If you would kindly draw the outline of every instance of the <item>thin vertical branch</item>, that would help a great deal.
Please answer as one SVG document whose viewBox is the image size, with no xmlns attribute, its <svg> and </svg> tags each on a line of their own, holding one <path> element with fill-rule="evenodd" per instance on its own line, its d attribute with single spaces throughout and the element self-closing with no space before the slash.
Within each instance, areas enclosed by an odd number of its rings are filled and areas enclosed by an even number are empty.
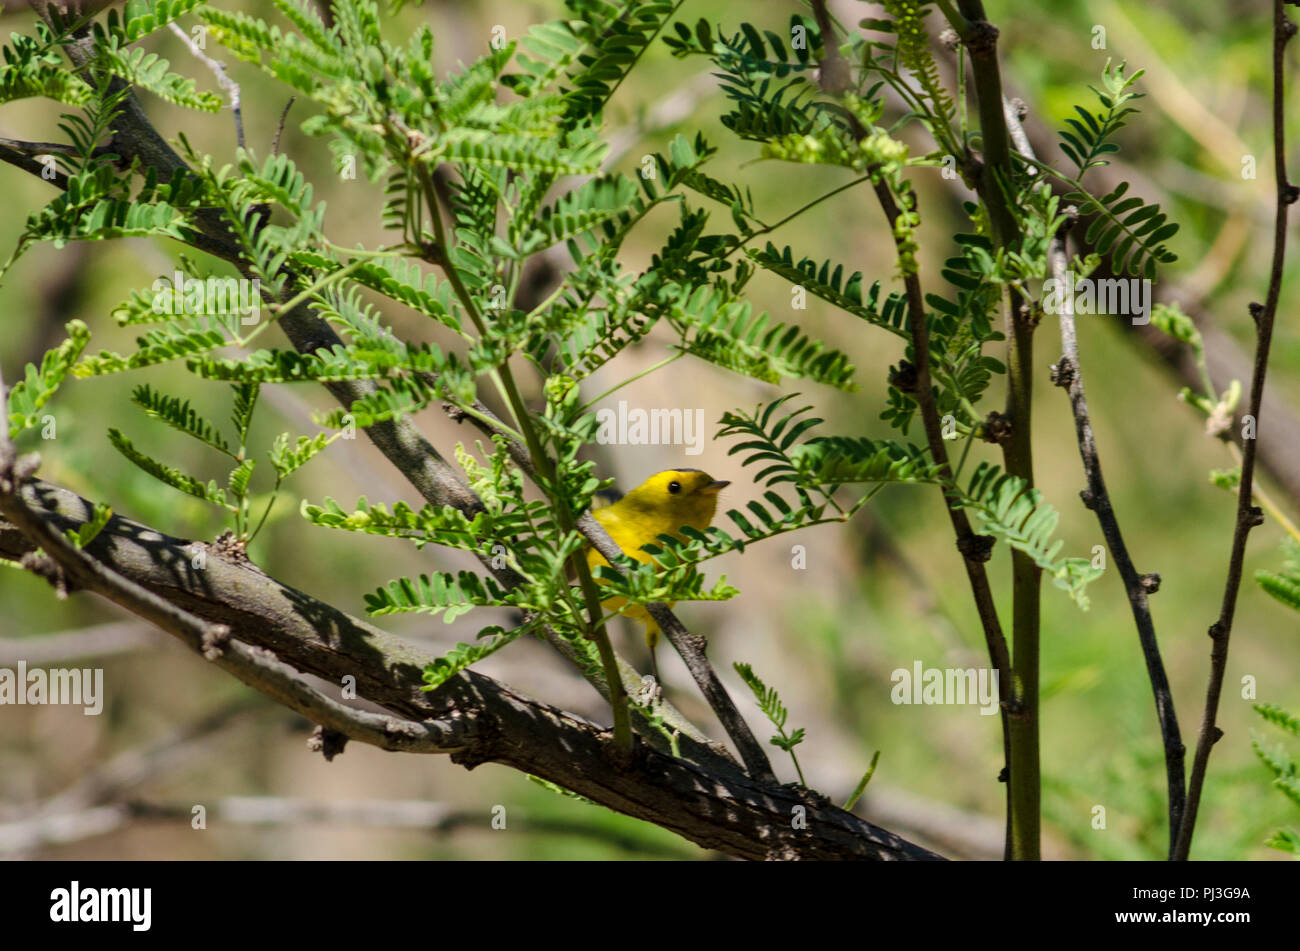
<svg viewBox="0 0 1300 951">
<path fill-rule="evenodd" d="M 1073 307 L 1066 307 L 1058 314 L 1063 356 L 1052 368 L 1053 383 L 1067 390 L 1073 412 L 1077 442 L 1088 486 L 1082 499 L 1095 513 L 1105 539 L 1123 581 L 1134 619 L 1154 696 L 1162 737 L 1166 767 L 1170 848 L 1171 855 L 1185 805 L 1185 753 L 1171 691 L 1157 641 L 1147 596 L 1159 588 L 1159 574 L 1138 575 L 1112 506 L 1102 471 L 1084 388 Z M 1049 269 L 1058 287 L 1066 287 L 1069 278 L 1066 239 L 1069 222 L 1054 238 L 1049 250 Z M 1016 151 L 1028 159 L 1036 158 L 1016 107 L 1006 101 L 1003 111 Z"/>
<path fill-rule="evenodd" d="M 992 539 L 975 533 L 965 510 L 956 506 L 945 494 L 944 502 L 963 561 L 992 664 L 997 671 L 1003 697 L 1014 690 L 1009 649 L 997 612 L 985 566 L 991 554 Z M 953 477 L 931 379 L 929 339 L 922 288 L 918 275 L 914 272 L 903 275 L 916 376 L 915 396 L 931 454 L 944 480 L 950 481 Z M 1014 696 L 1011 704 L 1004 700 L 1000 709 L 1004 750 L 1004 767 L 1001 779 L 1008 782 L 1007 826 L 1007 858 L 1011 853 L 1011 744 L 1008 706 L 1014 705 Z M 822 27 L 823 64 L 822 69 L 822 90 L 832 94 L 838 92 L 827 79 L 842 74 L 835 61 L 842 60 L 828 27 Z M 893 235 L 902 212 L 888 185 L 882 181 L 873 181 L 873 188 Z M 824 0 L 812 0 L 812 7 L 819 23 L 830 24 Z M 866 130 L 855 129 L 855 134 L 861 139 Z"/>
<path fill-rule="evenodd" d="M 1063 356 L 1053 368 L 1053 381 L 1067 390 L 1074 416 L 1077 442 L 1087 482 L 1083 501 L 1095 513 L 1109 550 L 1122 579 L 1134 619 L 1152 688 L 1163 741 L 1167 783 L 1170 853 L 1171 857 L 1185 807 L 1185 752 L 1171 691 L 1156 637 L 1148 596 L 1159 588 L 1159 574 L 1138 574 L 1126 545 L 1104 481 L 1084 389 L 1075 324 L 1072 309 L 1059 314 Z M 1052 272 L 1060 287 L 1067 278 L 1065 240 L 1062 234 L 1053 243 L 1050 253 Z"/>
<path fill-rule="evenodd" d="M 1253 485 L 1258 439 L 1243 439 L 1240 486 L 1229 566 L 1219 616 L 1208 632 L 1212 640 L 1210 680 L 1191 773 L 1186 806 L 1171 858 L 1180 862 L 1188 859 L 1211 749 L 1223 734 L 1217 723 L 1217 712 L 1225 677 L 1230 635 L 1243 573 L 1245 550 L 1250 529 L 1263 522 L 1263 513 L 1253 502 Z M 1272 112 L 1276 199 L 1273 257 L 1266 300 L 1263 306 L 1251 304 L 1251 311 L 1256 323 L 1257 339 L 1248 410 L 1258 433 L 1268 359 L 1284 269 L 1289 206 L 1300 197 L 1300 189 L 1289 183 L 1286 171 L 1284 112 L 1285 47 L 1298 28 L 1284 13 L 1284 0 L 1274 0 Z"/>
<path fill-rule="evenodd" d="M 1036 861 L 1040 856 L 1041 792 L 1039 737 L 1039 666 L 1041 567 L 1025 552 L 1012 551 L 1013 603 L 1013 706 L 1009 713 L 1011 824 L 1011 858 Z M 997 52 L 998 29 L 986 19 L 981 0 L 959 0 L 957 10 L 945 3 L 941 7 L 969 53 L 983 145 L 983 165 L 974 184 L 988 214 L 995 245 L 1015 249 L 1021 237 L 1013 205 L 1012 141 L 1006 117 Z M 1014 290 L 1008 292 L 1007 335 L 1007 409 L 1010 432 L 1001 442 L 1006 472 L 1034 487 L 1031 419 L 1034 315 L 1030 302 Z"/>
</svg>

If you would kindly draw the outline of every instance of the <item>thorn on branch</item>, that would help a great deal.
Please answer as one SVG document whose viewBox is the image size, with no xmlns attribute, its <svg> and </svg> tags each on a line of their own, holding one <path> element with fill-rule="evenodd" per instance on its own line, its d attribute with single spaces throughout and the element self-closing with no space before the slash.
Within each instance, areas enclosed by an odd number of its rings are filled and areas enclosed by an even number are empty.
<svg viewBox="0 0 1300 951">
<path fill-rule="evenodd" d="M 19 560 L 19 566 L 45 579 L 54 589 L 58 600 L 65 600 L 69 594 L 79 590 L 79 586 L 72 580 L 59 564 L 43 551 L 35 550 L 26 553 Z"/>
<path fill-rule="evenodd" d="M 986 20 L 971 21 L 963 40 L 967 48 L 973 56 L 987 56 L 995 53 L 999 32 L 998 28 Z"/>
<path fill-rule="evenodd" d="M 1069 388 L 1075 380 L 1075 369 L 1073 363 L 1068 355 L 1062 355 L 1059 361 L 1050 367 L 1051 379 L 1053 385 L 1064 388 Z"/>
<path fill-rule="evenodd" d="M 1011 438 L 1014 427 L 1011 417 L 998 411 L 991 411 L 984 421 L 980 433 L 982 439 L 987 442 L 998 444 L 1003 444 Z"/>
<path fill-rule="evenodd" d="M 1095 510 L 1097 501 L 1092 492 L 1088 488 L 1080 491 L 1079 495 L 1085 507 L 1091 510 Z"/>
<path fill-rule="evenodd" d="M 1260 302 L 1251 302 L 1248 306 L 1250 315 L 1257 327 L 1258 327 L 1263 316 L 1265 308 Z"/>
<path fill-rule="evenodd" d="M 1139 576 L 1139 583 L 1143 590 L 1148 594 L 1154 594 L 1159 590 L 1161 582 L 1161 577 L 1159 573 L 1152 572 Z"/>
<path fill-rule="evenodd" d="M 1283 203 L 1288 205 L 1293 204 L 1300 199 L 1300 187 L 1287 183 L 1282 190 L 1281 199 Z"/>
<path fill-rule="evenodd" d="M 232 531 L 226 530 L 210 546 L 214 554 L 236 563 L 245 565 L 250 564 L 244 541 L 236 536 Z"/>
<path fill-rule="evenodd" d="M 203 633 L 201 643 L 201 653 L 207 661 L 215 661 L 223 655 L 224 647 L 230 640 L 230 630 L 228 626 L 223 624 L 215 624 L 208 627 Z"/>
<path fill-rule="evenodd" d="M 900 360 L 897 367 L 891 367 L 889 372 L 888 383 L 904 393 L 915 393 L 917 389 L 918 377 L 916 366 L 906 360 Z"/>
<path fill-rule="evenodd" d="M 1001 783 L 1007 783 L 1009 780 L 1009 768 L 1005 766 L 1000 770 L 996 780 Z"/>
<path fill-rule="evenodd" d="M 317 725 L 308 739 L 307 744 L 308 750 L 312 752 L 320 752 L 328 762 L 343 752 L 349 738 L 344 733 Z"/>
<path fill-rule="evenodd" d="M 981 563 L 989 560 L 996 541 L 993 536 L 971 533 L 958 538 L 957 547 L 960 554 L 967 560 Z"/>
<path fill-rule="evenodd" d="M 1244 519 L 1245 527 L 1249 529 L 1263 524 L 1265 520 L 1264 512 L 1261 507 L 1251 505 L 1244 514 Z"/>
<path fill-rule="evenodd" d="M 1216 621 L 1215 623 L 1211 625 L 1207 632 L 1211 639 L 1217 641 L 1223 637 L 1225 629 L 1221 622 Z"/>
<path fill-rule="evenodd" d="M 1216 726 L 1211 735 L 1211 743 L 1213 744 L 1221 740 L 1224 735 L 1224 731 L 1220 728 Z"/>
</svg>

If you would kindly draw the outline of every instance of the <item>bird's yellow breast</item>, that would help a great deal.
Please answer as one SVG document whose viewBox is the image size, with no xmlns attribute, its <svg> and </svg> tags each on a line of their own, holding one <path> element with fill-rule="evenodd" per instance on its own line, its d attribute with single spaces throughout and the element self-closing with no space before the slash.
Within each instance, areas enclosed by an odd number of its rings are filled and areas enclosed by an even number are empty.
<svg viewBox="0 0 1300 951">
<path fill-rule="evenodd" d="M 592 510 L 592 515 L 606 530 L 624 553 L 640 562 L 649 563 L 654 559 L 642 546 L 658 543 L 658 535 L 681 537 L 680 528 L 688 526 L 702 531 L 709 526 L 715 513 L 717 492 L 728 483 L 713 480 L 711 476 L 697 470 L 667 470 L 653 476 L 618 502 L 604 508 Z M 660 628 L 642 605 L 628 605 L 625 599 L 616 597 L 601 601 L 607 610 L 619 611 L 645 625 L 647 642 L 653 647 L 658 638 Z M 608 565 L 608 560 L 594 548 L 588 548 L 587 563 L 593 570 L 600 565 Z"/>
</svg>

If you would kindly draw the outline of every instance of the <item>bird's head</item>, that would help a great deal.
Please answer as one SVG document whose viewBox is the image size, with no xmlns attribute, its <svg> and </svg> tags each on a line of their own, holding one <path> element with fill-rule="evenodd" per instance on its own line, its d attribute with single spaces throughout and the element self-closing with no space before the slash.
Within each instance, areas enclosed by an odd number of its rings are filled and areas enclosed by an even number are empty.
<svg viewBox="0 0 1300 951">
<path fill-rule="evenodd" d="M 702 531 L 710 525 L 716 511 L 718 491 L 731 483 L 717 480 L 707 473 L 694 469 L 668 469 L 655 474 L 625 496 L 623 504 L 654 515 L 661 523 L 658 532 L 674 534 L 680 526 L 688 526 Z"/>
</svg>

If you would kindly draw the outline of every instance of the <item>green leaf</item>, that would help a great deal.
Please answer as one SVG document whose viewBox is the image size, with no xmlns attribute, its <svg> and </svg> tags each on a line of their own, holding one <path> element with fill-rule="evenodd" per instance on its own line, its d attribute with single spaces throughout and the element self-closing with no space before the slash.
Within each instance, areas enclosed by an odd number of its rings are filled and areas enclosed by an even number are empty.
<svg viewBox="0 0 1300 951">
<path fill-rule="evenodd" d="M 121 454 L 138 467 L 161 482 L 187 494 L 235 512 L 237 508 L 228 502 L 225 490 L 220 488 L 214 481 L 204 483 L 137 450 L 119 430 L 110 427 L 108 434 L 110 442 Z"/>
<path fill-rule="evenodd" d="M 70 337 L 57 347 L 45 353 L 39 368 L 32 364 L 27 365 L 25 378 L 14 385 L 8 394 L 7 411 L 10 438 L 39 423 L 39 411 L 53 395 L 81 355 L 90 339 L 90 330 L 81 320 L 72 320 L 65 327 Z"/>
<path fill-rule="evenodd" d="M 767 382 L 776 383 L 785 377 L 808 379 L 846 391 L 858 389 L 852 379 L 854 368 L 845 354 L 807 336 L 797 326 L 772 322 L 766 313 L 755 313 L 750 302 L 737 300 L 726 293 L 706 285 L 691 290 L 684 287 L 669 293 L 665 318 L 677 328 L 682 337 L 682 349 L 717 365 Z"/>
<path fill-rule="evenodd" d="M 233 401 L 231 420 L 236 429 L 240 447 L 246 446 L 248 434 L 260 392 L 260 385 L 255 382 L 232 383 Z"/>
<path fill-rule="evenodd" d="M 131 399 L 150 416 L 163 421 L 176 430 L 184 433 L 233 458 L 234 454 L 225 438 L 206 420 L 191 408 L 189 400 L 162 395 L 145 384 L 136 387 Z"/>
<path fill-rule="evenodd" d="M 485 628 L 477 634 L 481 643 L 472 644 L 459 643 L 441 658 L 425 666 L 422 677 L 425 683 L 421 689 L 425 691 L 435 690 L 461 671 L 499 650 L 536 626 L 526 625 L 507 631 L 497 625 Z"/>
<path fill-rule="evenodd" d="M 775 688 L 766 685 L 747 663 L 735 662 L 733 667 L 752 692 L 764 716 L 770 721 L 777 731 L 768 741 L 772 744 L 790 754 L 801 782 L 805 782 L 793 749 L 805 739 L 805 729 L 799 728 L 788 734 L 784 731 L 788 713 Z"/>
<path fill-rule="evenodd" d="M 94 503 L 92 518 L 78 526 L 75 530 L 66 530 L 65 535 L 76 548 L 83 549 L 99 535 L 113 515 L 113 510 L 109 505 L 102 503 Z"/>
<path fill-rule="evenodd" d="M 1300 736 L 1300 718 L 1295 717 L 1276 705 L 1272 704 L 1255 704 L 1254 708 L 1257 713 L 1266 720 L 1294 735 Z"/>
<path fill-rule="evenodd" d="M 947 491 L 957 507 L 973 509 L 981 523 L 980 531 L 1005 539 L 1011 547 L 1028 555 L 1046 572 L 1056 586 L 1065 590 L 1081 609 L 1087 609 L 1086 585 L 1102 575 L 1102 571 L 1085 558 L 1059 558 L 1058 554 L 1063 542 L 1051 539 L 1060 516 L 1051 506 L 1043 502 L 1041 492 L 1027 487 L 1025 480 L 1001 472 L 998 467 L 985 462 L 979 465 L 964 493 L 954 488 Z"/>
<path fill-rule="evenodd" d="M 299 436 L 295 444 L 290 445 L 288 433 L 281 433 L 276 438 L 268 454 L 278 477 L 282 479 L 304 465 L 333 441 L 337 437 L 324 433 L 318 433 L 313 436 Z"/>
<path fill-rule="evenodd" d="M 467 571 L 462 571 L 455 575 L 445 572 L 437 572 L 432 575 L 422 574 L 414 580 L 404 577 L 393 580 L 388 585 L 365 597 L 367 611 L 374 616 L 410 612 L 436 614 L 442 613 L 444 621 L 449 622 L 476 606 L 499 606 L 513 603 L 509 595 L 492 579 Z"/>
<path fill-rule="evenodd" d="M 864 296 L 862 272 L 855 272 L 843 281 L 843 267 L 826 260 L 820 266 L 812 258 L 803 258 L 796 265 L 790 246 L 780 249 L 769 242 L 763 251 L 748 249 L 745 254 L 756 264 L 774 272 L 819 298 L 906 340 L 910 339 L 906 318 L 906 305 L 901 293 L 890 293 L 883 304 L 879 303 L 881 282 L 874 282 Z"/>
<path fill-rule="evenodd" d="M 228 477 L 228 487 L 231 494 L 236 500 L 243 500 L 247 497 L 249 485 L 256 460 L 252 458 L 248 458 L 241 461 L 230 473 Z"/>
<path fill-rule="evenodd" d="M 199 92 L 193 79 L 171 72 L 169 62 L 156 54 L 140 48 L 129 50 L 116 48 L 115 44 L 97 47 L 97 61 L 108 71 L 134 87 L 145 89 L 173 104 L 195 110 L 213 113 L 220 111 L 223 103 L 220 97 L 210 92 Z"/>
</svg>

